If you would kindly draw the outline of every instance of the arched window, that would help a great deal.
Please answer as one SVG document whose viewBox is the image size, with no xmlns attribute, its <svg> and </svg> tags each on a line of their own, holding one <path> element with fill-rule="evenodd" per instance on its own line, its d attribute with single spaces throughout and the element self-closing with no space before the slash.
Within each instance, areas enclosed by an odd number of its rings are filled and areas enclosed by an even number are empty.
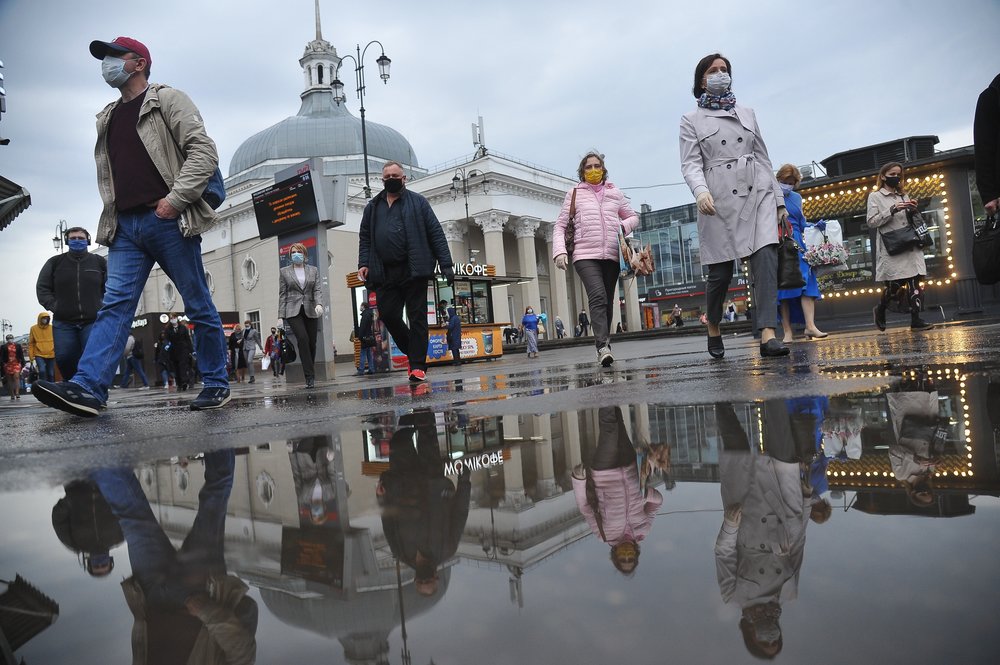
<svg viewBox="0 0 1000 665">
<path fill-rule="evenodd" d="M 309 86 L 313 85 L 313 76 L 312 67 L 311 65 L 307 67 L 308 82 Z"/>
<path fill-rule="evenodd" d="M 322 85 L 324 82 L 324 72 L 323 65 L 319 64 L 317 67 L 318 77 L 318 84 Z"/>
</svg>

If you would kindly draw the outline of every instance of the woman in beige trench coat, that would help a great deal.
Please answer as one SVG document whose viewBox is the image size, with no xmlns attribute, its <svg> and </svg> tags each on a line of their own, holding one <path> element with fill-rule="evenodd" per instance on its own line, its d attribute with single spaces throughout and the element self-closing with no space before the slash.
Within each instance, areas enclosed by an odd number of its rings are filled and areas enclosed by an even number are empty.
<svg viewBox="0 0 1000 665">
<path fill-rule="evenodd" d="M 873 308 L 874 324 L 881 331 L 885 330 L 887 305 L 892 299 L 900 297 L 900 289 L 907 289 L 912 330 L 927 330 L 935 326 L 920 319 L 923 297 L 921 281 L 926 274 L 926 267 L 922 248 L 915 246 L 897 255 L 891 255 L 886 251 L 882 234 L 908 225 L 907 212 L 917 209 L 917 204 L 905 194 L 902 164 L 895 162 L 890 162 L 881 167 L 876 179 L 876 191 L 869 194 L 867 209 L 867 225 L 877 231 L 875 258 L 875 280 L 884 283 L 881 301 Z"/>
<path fill-rule="evenodd" d="M 783 197 L 752 109 L 737 105 L 731 87 L 731 67 L 728 59 L 716 53 L 704 57 L 695 68 L 693 94 L 698 100 L 698 107 L 682 117 L 680 127 L 680 156 L 683 176 L 697 201 L 701 262 L 709 268 L 706 284 L 706 311 L 709 353 L 716 359 L 725 356 L 720 327 L 722 309 L 733 275 L 733 261 L 749 258 L 752 282 L 752 295 L 756 326 L 761 332 L 761 356 L 784 356 L 789 350 L 774 334 L 777 323 L 777 229 L 779 220 L 787 219 Z"/>
</svg>

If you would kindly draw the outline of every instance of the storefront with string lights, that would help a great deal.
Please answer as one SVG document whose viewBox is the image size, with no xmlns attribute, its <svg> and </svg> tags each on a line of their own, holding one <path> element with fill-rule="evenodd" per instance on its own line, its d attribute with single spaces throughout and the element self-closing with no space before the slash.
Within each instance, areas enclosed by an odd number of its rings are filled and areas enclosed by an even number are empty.
<svg viewBox="0 0 1000 665">
<path fill-rule="evenodd" d="M 979 286 L 972 269 L 972 237 L 976 226 L 985 216 L 975 183 L 973 146 L 935 153 L 936 136 L 916 136 L 835 154 L 821 163 L 826 176 L 815 178 L 810 168 L 803 168 L 804 179 L 798 188 L 807 220 L 836 220 L 841 223 L 848 252 L 847 270 L 822 277 L 820 283 L 825 298 L 816 305 L 819 320 L 869 314 L 883 287 L 874 280 L 874 234 L 867 226 L 867 198 L 874 188 L 876 175 L 883 164 L 896 161 L 904 165 L 905 192 L 917 202 L 935 243 L 924 251 L 927 270 L 925 307 L 943 312 L 946 318 L 973 314 L 1000 303 L 1000 288 Z M 648 278 L 641 278 L 640 289 L 646 327 L 660 327 L 676 303 L 690 316 L 696 316 L 704 305 L 704 282 L 700 268 L 695 205 L 686 205 L 663 211 L 644 211 L 643 233 L 652 240 L 658 271 Z M 740 266 L 740 275 L 733 280 L 730 296 L 741 316 L 751 303 L 746 285 L 746 266 Z"/>
</svg>

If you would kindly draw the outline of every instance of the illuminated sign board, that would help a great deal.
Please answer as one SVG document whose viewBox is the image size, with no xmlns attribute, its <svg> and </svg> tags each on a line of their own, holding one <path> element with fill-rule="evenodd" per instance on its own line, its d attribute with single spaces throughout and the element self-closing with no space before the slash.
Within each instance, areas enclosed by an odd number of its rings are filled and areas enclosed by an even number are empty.
<svg viewBox="0 0 1000 665">
<path fill-rule="evenodd" d="M 311 171 L 306 169 L 288 178 L 257 192 L 253 192 L 252 199 L 260 238 L 266 238 L 319 224 L 320 219 Z"/>
</svg>

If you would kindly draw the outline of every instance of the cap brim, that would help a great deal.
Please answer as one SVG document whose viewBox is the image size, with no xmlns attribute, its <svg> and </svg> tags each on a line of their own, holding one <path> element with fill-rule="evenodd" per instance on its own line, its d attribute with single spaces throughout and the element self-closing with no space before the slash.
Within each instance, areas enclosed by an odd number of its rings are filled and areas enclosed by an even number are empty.
<svg viewBox="0 0 1000 665">
<path fill-rule="evenodd" d="M 109 51 L 117 53 L 124 53 L 129 52 L 128 49 L 117 44 L 105 42 L 98 40 L 91 41 L 89 48 L 90 52 L 95 59 L 103 60 L 107 55 Z"/>
</svg>

